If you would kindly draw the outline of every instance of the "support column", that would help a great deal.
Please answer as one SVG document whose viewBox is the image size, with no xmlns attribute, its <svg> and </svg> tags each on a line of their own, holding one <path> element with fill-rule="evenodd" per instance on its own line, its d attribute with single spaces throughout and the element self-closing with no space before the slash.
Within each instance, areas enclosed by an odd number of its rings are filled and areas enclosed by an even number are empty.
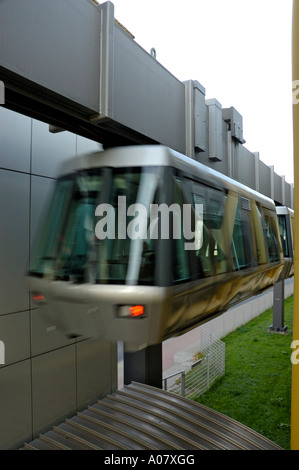
<svg viewBox="0 0 299 470">
<path fill-rule="evenodd" d="M 162 343 L 153 345 L 136 352 L 124 352 L 124 384 L 127 385 L 133 381 L 153 386 L 158 388 L 162 388 Z"/>
<path fill-rule="evenodd" d="M 270 330 L 276 332 L 280 332 L 284 333 L 287 332 L 288 328 L 287 326 L 284 326 L 284 280 L 283 280 L 276 283 L 274 287 L 273 296 L 273 323 L 269 329 Z"/>
</svg>

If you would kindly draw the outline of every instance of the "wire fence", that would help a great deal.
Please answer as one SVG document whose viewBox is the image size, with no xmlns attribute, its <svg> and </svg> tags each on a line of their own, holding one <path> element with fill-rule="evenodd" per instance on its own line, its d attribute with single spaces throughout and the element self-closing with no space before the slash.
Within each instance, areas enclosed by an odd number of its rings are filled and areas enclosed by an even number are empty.
<svg viewBox="0 0 299 470">
<path fill-rule="evenodd" d="M 191 365 L 189 370 L 182 370 L 166 377 L 163 380 L 163 387 L 164 389 L 188 398 L 197 398 L 210 388 L 213 383 L 219 378 L 225 374 L 225 344 L 219 339 L 202 329 L 200 339 L 200 350 L 197 355 L 198 359 Z"/>
</svg>

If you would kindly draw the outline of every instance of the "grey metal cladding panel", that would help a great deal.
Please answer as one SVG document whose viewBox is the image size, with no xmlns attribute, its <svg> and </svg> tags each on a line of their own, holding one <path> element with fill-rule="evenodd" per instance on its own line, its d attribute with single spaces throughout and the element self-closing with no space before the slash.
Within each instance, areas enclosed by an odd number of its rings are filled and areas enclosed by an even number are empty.
<svg viewBox="0 0 299 470">
<path fill-rule="evenodd" d="M 205 103 L 205 91 L 201 85 L 197 82 L 195 82 L 194 91 L 194 146 L 197 151 L 205 151 L 207 146 L 207 113 L 208 109 Z"/>
<path fill-rule="evenodd" d="M 99 47 L 101 20 L 101 11 L 89 0 L 29 0 L 25 2 L 21 0 L 1 0 L 0 5 L 0 65 L 17 74 L 83 105 L 97 112 L 99 100 L 99 80 L 100 60 Z"/>
<path fill-rule="evenodd" d="M 255 159 L 254 155 L 245 148 L 239 145 L 238 148 L 239 149 L 238 156 L 238 181 L 255 190 Z"/>
<path fill-rule="evenodd" d="M 223 128 L 222 111 L 222 107 L 220 103 L 215 99 L 207 99 L 206 103 L 208 107 L 208 130 L 209 152 L 209 158 L 213 161 L 221 161 L 223 158 L 223 152 L 222 138 Z"/>
<path fill-rule="evenodd" d="M 271 197 L 271 169 L 261 161 L 259 161 L 260 182 L 260 192 L 265 195 L 269 197 Z"/>
<path fill-rule="evenodd" d="M 185 153 L 185 85 L 168 72 L 163 66 L 131 39 L 119 28 L 115 26 L 114 36 L 114 113 L 111 117 L 122 124 L 135 130 L 149 137 L 162 144 L 181 152 Z"/>
<path fill-rule="evenodd" d="M 32 421 L 31 398 L 31 373 L 30 360 L 28 360 L 0 369 L 0 394 L 1 398 L 0 403 L 0 450 L 7 450 L 18 449 L 23 443 L 32 438 Z"/>
<path fill-rule="evenodd" d="M 47 310 L 50 307 L 46 306 L 42 309 L 36 308 L 31 311 L 31 352 L 32 356 L 37 356 L 44 353 L 73 344 L 76 341 L 73 339 L 68 339 L 64 333 L 58 328 L 56 324 L 52 319 L 50 315 Z"/>
<path fill-rule="evenodd" d="M 0 235 L 0 315 L 20 311 L 24 311 L 29 310 L 29 293 L 25 281 L 25 274 L 29 259 L 29 182 L 30 176 L 25 174 L 4 170 L 0 170 L 0 212 L 1 216 Z"/>
<path fill-rule="evenodd" d="M 76 152 L 76 135 L 69 132 L 53 133 L 49 132 L 49 125 L 33 119 L 32 134 L 32 173 L 39 175 L 55 178 L 58 176 L 61 165 L 67 159 L 75 156 Z"/>
<path fill-rule="evenodd" d="M 274 174 L 274 199 L 282 203 L 282 180 L 281 176 L 280 176 L 275 173 Z"/>
<path fill-rule="evenodd" d="M 222 148 L 221 152 L 222 160 L 215 160 L 215 161 L 210 158 L 209 147 L 209 143 L 208 143 L 206 152 L 204 152 L 206 161 L 206 165 L 216 170 L 225 175 L 228 175 L 229 170 L 228 163 L 228 141 L 227 124 L 222 120 L 222 132 L 220 136 L 219 136 Z M 201 152 L 197 156 L 197 160 L 201 162 Z M 209 132 L 208 130 L 207 137 Z M 207 140 L 208 141 L 208 136 Z"/>
<path fill-rule="evenodd" d="M 78 135 L 76 136 L 77 148 L 77 155 L 84 153 L 92 152 L 96 151 L 98 152 L 103 150 L 103 146 L 97 142 L 91 140 Z"/>
<path fill-rule="evenodd" d="M 293 208 L 292 205 L 292 199 L 291 195 L 293 191 L 293 190 L 292 186 L 288 183 L 285 183 L 285 205 L 288 207 Z"/>
<path fill-rule="evenodd" d="M 33 415 L 33 432 L 34 436 L 63 420 L 65 416 L 73 414 L 76 410 L 76 368 L 75 363 L 76 359 L 75 346 L 71 345 L 39 356 L 32 359 L 32 393 Z"/>
<path fill-rule="evenodd" d="M 31 133 L 31 119 L 22 115 L 6 109 L 0 106 L 0 167 L 23 172 L 30 172 L 30 155 Z"/>
<path fill-rule="evenodd" d="M 31 351 L 33 356 L 51 351 L 51 350 L 68 345 L 74 342 L 67 339 L 65 335 L 57 328 L 51 319 L 51 315 L 46 315 L 46 311 L 35 308 L 31 313 Z M 47 212 L 47 210 L 55 183 L 54 179 L 36 176 L 32 176 L 31 183 L 31 237 L 30 244 L 33 248 L 37 238 L 41 227 L 45 219 Z"/>
<path fill-rule="evenodd" d="M 36 176 L 32 176 L 31 179 L 31 236 L 30 244 L 32 248 L 35 243 L 42 225 L 44 221 L 47 216 L 47 211 L 56 182 L 54 179 Z"/>
<path fill-rule="evenodd" d="M 51 316 L 46 314 L 46 311 L 35 308 L 31 313 L 31 351 L 33 356 L 47 352 L 70 344 L 74 342 L 74 340 L 70 341 L 66 337 L 55 325 L 51 320 Z M 54 179 L 36 176 L 32 176 L 31 183 L 31 239 L 30 241 L 31 247 L 34 247 L 40 229 L 46 216 L 47 210 L 55 183 Z"/>
<path fill-rule="evenodd" d="M 112 392 L 114 385 L 116 389 L 117 360 L 116 353 L 116 343 L 105 342 L 94 340 L 78 341 L 76 345 L 77 357 L 77 372 L 78 408 L 81 409 L 91 403 L 95 400 L 104 396 Z M 95 373 L 95 371 L 100 371 L 100 373 Z"/>
<path fill-rule="evenodd" d="M 30 312 L 22 312 L 18 313 L 0 316 L 0 340 L 3 341 L 5 348 L 5 361 L 4 365 L 0 365 L 0 367 L 5 367 L 9 365 L 30 358 Z"/>
</svg>

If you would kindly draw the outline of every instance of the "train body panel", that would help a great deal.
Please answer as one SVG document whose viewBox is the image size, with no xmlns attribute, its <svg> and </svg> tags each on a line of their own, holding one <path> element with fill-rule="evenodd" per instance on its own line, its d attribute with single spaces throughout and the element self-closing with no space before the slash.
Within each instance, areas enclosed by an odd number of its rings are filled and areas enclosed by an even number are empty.
<svg viewBox="0 0 299 470">
<path fill-rule="evenodd" d="M 39 297 L 36 302 L 41 308 L 42 313 L 47 319 L 49 325 L 54 325 L 66 334 L 67 338 L 72 338 L 84 336 L 88 338 L 95 338 L 105 341 L 118 341 L 120 334 L 126 338 L 126 350 L 138 350 L 150 344 L 155 344 L 161 340 L 160 324 L 163 317 L 168 318 L 168 302 L 170 297 L 169 288 L 153 286 L 140 286 L 98 285 L 84 284 L 84 292 L 82 286 L 59 281 L 49 282 L 35 278 L 31 278 L 30 283 L 32 292 L 37 293 Z M 132 316 L 124 309 L 134 306 L 144 305 L 144 311 L 141 315 Z M 39 298 L 42 292 L 43 299 Z"/>
<path fill-rule="evenodd" d="M 84 155 L 67 163 L 61 172 L 39 241 L 35 248 L 29 272 L 31 290 L 42 314 L 51 315 L 51 320 L 69 336 L 91 336 L 110 341 L 124 340 L 127 350 L 136 350 L 183 333 L 216 316 L 237 303 L 270 287 L 281 278 L 284 262 L 275 205 L 270 199 L 190 159 L 162 146 L 137 146 L 113 149 L 95 154 Z"/>
</svg>

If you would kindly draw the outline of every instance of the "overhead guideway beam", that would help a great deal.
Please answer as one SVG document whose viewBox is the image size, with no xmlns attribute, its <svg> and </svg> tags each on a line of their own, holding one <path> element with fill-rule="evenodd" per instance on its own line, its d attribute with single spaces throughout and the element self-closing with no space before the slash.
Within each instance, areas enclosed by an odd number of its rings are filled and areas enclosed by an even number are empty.
<svg viewBox="0 0 299 470">
<path fill-rule="evenodd" d="M 185 151 L 185 86 L 136 43 L 131 36 L 114 18 L 114 6 L 110 1 L 97 6 L 89 0 L 19 0 L 2 0 L 0 4 L 0 80 L 4 82 L 6 93 L 5 107 L 98 141 L 108 146 L 113 145 L 159 143 L 170 146 L 181 152 Z"/>
<path fill-rule="evenodd" d="M 196 80 L 180 81 L 156 60 L 156 56 L 146 51 L 136 43 L 133 36 L 114 18 L 114 5 L 110 1 L 97 5 L 90 0 L 0 0 L 0 83 L 5 86 L 5 107 L 14 111 L 53 125 L 49 130 L 66 130 L 100 143 L 107 147 L 142 144 L 161 144 L 217 170 L 272 198 L 278 204 L 293 208 L 293 188 L 274 172 L 274 167 L 268 168 L 259 158 L 244 147 L 242 116 L 233 107 L 225 108 L 215 99 L 206 100 L 206 89 Z M 2 85 L 0 92 L 0 102 L 4 89 Z"/>
</svg>

